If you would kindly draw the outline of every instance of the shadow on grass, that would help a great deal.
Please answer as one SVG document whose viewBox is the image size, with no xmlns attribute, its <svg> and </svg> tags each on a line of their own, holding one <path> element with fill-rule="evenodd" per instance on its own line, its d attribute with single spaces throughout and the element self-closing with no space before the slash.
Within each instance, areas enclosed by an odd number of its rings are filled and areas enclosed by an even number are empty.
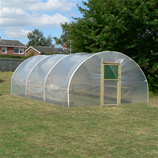
<svg viewBox="0 0 158 158">
<path fill-rule="evenodd" d="M 4 82 L 6 80 L 0 80 L 0 83 Z"/>
</svg>

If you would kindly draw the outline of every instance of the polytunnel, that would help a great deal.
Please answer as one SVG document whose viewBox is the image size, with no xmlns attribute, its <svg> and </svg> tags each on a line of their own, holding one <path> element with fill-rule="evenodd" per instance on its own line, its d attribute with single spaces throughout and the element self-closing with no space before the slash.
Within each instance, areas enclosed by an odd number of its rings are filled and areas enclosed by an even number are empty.
<svg viewBox="0 0 158 158">
<path fill-rule="evenodd" d="M 146 78 L 143 72 L 137 64 L 129 57 L 121 53 L 112 51 L 103 51 L 105 52 L 93 53 L 78 53 L 67 55 L 58 54 L 54 55 L 40 55 L 31 57 L 26 60 L 17 68 L 13 74 L 11 81 L 11 94 L 52 103 L 67 106 L 84 106 L 115 105 L 129 103 L 141 102 L 146 103 L 148 102 L 148 83 Z"/>
</svg>

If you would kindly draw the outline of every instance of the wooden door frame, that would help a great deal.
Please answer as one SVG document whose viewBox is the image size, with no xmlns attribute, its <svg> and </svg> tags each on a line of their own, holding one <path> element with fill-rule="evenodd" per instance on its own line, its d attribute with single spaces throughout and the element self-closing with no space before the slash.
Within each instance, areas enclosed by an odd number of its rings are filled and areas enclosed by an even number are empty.
<svg viewBox="0 0 158 158">
<path fill-rule="evenodd" d="M 101 90 L 100 101 L 100 105 L 103 106 L 109 106 L 108 104 L 104 104 L 104 80 L 118 81 L 117 90 L 117 104 L 113 104 L 116 105 L 122 104 L 121 103 L 121 64 L 119 63 L 109 62 L 103 63 L 103 60 L 101 63 Z M 104 79 L 104 65 L 118 65 L 118 79 Z"/>
</svg>

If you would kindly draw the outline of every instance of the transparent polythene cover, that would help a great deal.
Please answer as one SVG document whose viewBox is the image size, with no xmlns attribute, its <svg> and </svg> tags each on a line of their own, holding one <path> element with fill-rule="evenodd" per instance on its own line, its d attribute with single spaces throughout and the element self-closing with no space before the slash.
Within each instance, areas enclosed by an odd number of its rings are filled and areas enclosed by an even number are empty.
<svg viewBox="0 0 158 158">
<path fill-rule="evenodd" d="M 101 99 L 105 99 L 103 98 L 105 97 L 101 98 L 101 84 L 102 80 L 101 63 L 120 63 L 121 69 L 121 104 L 125 103 L 144 102 L 144 103 L 148 102 L 148 84 L 146 78 L 144 74 L 138 65 L 130 58 L 122 53 L 107 51 L 108 52 L 102 52 L 94 54 L 93 54 L 79 66 L 72 78 L 70 86 L 70 91 L 72 88 L 73 92 L 73 95 L 70 95 L 70 103 L 72 102 L 74 107 L 79 105 L 82 106 L 93 105 L 97 106 L 101 104 Z M 116 100 L 115 94 L 117 92 L 113 89 L 117 86 L 111 86 L 111 88 L 106 95 L 106 91 L 104 92 L 104 96 L 111 96 L 107 98 L 113 102 Z M 109 78 L 107 77 L 103 76 L 105 77 L 103 78 Z"/>
<path fill-rule="evenodd" d="M 46 82 L 46 92 L 45 90 L 46 101 L 53 103 L 59 102 L 57 103 L 61 104 L 68 105 L 68 97 L 69 93 L 68 86 L 69 81 L 74 71 L 81 62 L 87 58 L 90 54 L 78 53 L 77 54 L 73 54 L 68 56 L 59 62 L 52 70 L 49 74 L 47 79 Z"/>
<path fill-rule="evenodd" d="M 148 84 L 145 75 L 136 63 L 132 59 L 122 53 L 107 51 L 106 52 L 94 53 L 78 53 L 67 55 L 56 55 L 46 56 L 42 55 L 36 56 L 24 61 L 21 65 L 17 68 L 12 77 L 11 86 L 11 93 L 17 95 L 28 97 L 34 99 L 43 100 L 47 102 L 68 106 L 86 106 L 91 105 L 98 106 L 101 104 L 102 74 L 102 63 L 120 63 L 121 69 L 121 103 L 146 102 L 148 102 Z M 118 84 L 114 84 L 108 92 L 106 90 L 104 93 L 105 96 L 112 96 L 107 98 L 109 102 L 113 103 L 117 100 L 116 96 L 118 93 L 113 88 Z M 107 69 L 104 78 L 106 79 L 110 78 L 107 72 L 110 72 L 112 69 L 113 75 L 114 80 L 119 78 L 115 76 L 118 72 L 118 69 L 114 68 L 117 66 L 110 66 L 105 68 Z M 109 87 L 107 83 L 105 87 Z"/>
<path fill-rule="evenodd" d="M 38 64 L 37 64 L 31 72 L 28 78 L 27 83 L 27 95 L 39 97 L 41 101 L 42 100 L 43 100 L 44 95 L 45 91 L 44 86 L 45 88 L 45 83 L 47 79 L 47 76 L 51 70 L 56 64 L 59 61 L 65 57 L 66 57 L 66 55 L 62 55 L 63 54 L 59 55 L 55 55 L 49 56 L 43 60 Z"/>
<path fill-rule="evenodd" d="M 30 58 L 29 58 L 22 63 L 15 71 L 13 74 L 11 81 L 12 81 L 11 86 L 11 93 L 14 94 L 18 95 L 25 96 L 25 88 L 26 80 L 29 74 L 32 69 L 37 63 L 38 62 L 43 59 L 47 57 L 48 56 L 43 55 L 45 56 L 40 56 L 40 55 L 38 56 L 34 56 Z"/>
</svg>

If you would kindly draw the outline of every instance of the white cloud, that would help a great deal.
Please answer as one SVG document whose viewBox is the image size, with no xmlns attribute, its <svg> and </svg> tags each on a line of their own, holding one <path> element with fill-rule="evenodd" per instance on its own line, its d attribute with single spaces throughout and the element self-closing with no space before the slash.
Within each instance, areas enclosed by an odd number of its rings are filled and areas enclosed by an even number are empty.
<svg viewBox="0 0 158 158">
<path fill-rule="evenodd" d="M 52 10 L 50 11 L 54 10 L 53 11 L 55 10 L 59 12 L 71 11 L 73 9 L 71 8 L 76 6 L 76 2 L 75 1 L 73 2 L 69 2 L 65 0 L 49 0 L 46 2 L 41 2 L 35 3 L 28 8 L 29 10 L 42 11 L 48 11 Z"/>
<path fill-rule="evenodd" d="M 9 1 L 10 3 L 6 3 L 8 2 L 8 0 L 2 2 L 2 8 L 0 11 L 1 18 L 0 16 L 1 27 L 4 29 L 12 28 L 17 27 L 24 27 L 28 26 L 39 27 L 60 27 L 60 24 L 63 23 L 68 22 L 69 24 L 70 20 L 67 17 L 60 14 L 61 13 L 52 14 L 48 14 L 40 12 L 35 12 L 38 10 L 53 10 L 57 9 L 65 11 L 67 10 L 71 10 L 74 3 L 65 1 L 66 0 L 47 0 L 47 2 L 43 2 L 40 0 L 17 0 Z M 23 9 L 26 5 L 28 10 L 30 9 L 32 11 L 27 11 Z M 19 7 L 22 6 L 24 7 Z"/>
<path fill-rule="evenodd" d="M 14 9 L 15 8 L 11 8 L 3 7 L 0 11 L 1 18 L 17 18 L 29 16 L 29 14 L 20 8 Z"/>
<path fill-rule="evenodd" d="M 48 14 L 44 14 L 40 17 L 39 18 L 37 21 L 34 21 L 34 25 L 41 26 L 42 25 L 46 27 L 52 26 L 52 25 L 56 27 L 59 27 L 61 23 L 70 22 L 70 20 L 66 17 L 58 13 L 55 14 L 51 16 L 47 15 Z"/>
<path fill-rule="evenodd" d="M 37 3 L 41 1 L 39 0 L 1 0 L 1 8 L 5 7 L 8 8 L 16 8 L 14 9 L 18 8 L 25 9 L 25 10 L 31 5 L 35 3 Z"/>
<path fill-rule="evenodd" d="M 5 33 L 8 37 L 16 39 L 17 38 L 26 38 L 28 33 L 32 31 L 27 30 L 19 29 L 21 30 L 17 29 L 13 29 L 15 30 L 11 30 L 5 31 Z"/>
<path fill-rule="evenodd" d="M 57 13 L 53 15 L 41 14 L 43 15 L 38 14 L 34 13 L 36 14 L 30 14 L 26 13 L 22 15 L 21 14 L 17 15 L 15 11 L 16 17 L 11 17 L 11 15 L 6 18 L 6 17 L 1 19 L 1 27 L 4 29 L 8 28 L 8 29 L 12 28 L 21 27 L 33 26 L 34 27 L 60 27 L 60 24 L 63 23 L 68 22 L 69 24 L 70 20 L 68 18 L 58 13 Z"/>
<path fill-rule="evenodd" d="M 72 8 L 76 6 L 76 0 L 70 0 L 72 1 L 66 0 L 3 0 L 1 1 L 0 18 L 0 25 L 1 29 L 3 29 L 5 34 L 9 37 L 12 38 L 27 38 L 26 34 L 30 31 L 26 29 L 29 27 L 37 28 L 42 27 L 60 27 L 60 23 L 70 22 L 69 18 L 61 14 L 61 12 L 64 13 L 65 11 L 65 15 L 68 15 L 72 10 Z"/>
<path fill-rule="evenodd" d="M 73 6 L 74 7 L 75 7 L 77 3 L 76 4 L 76 0 L 72 1 L 64 0 L 49 0 L 45 1 L 39 0 L 4 0 L 1 2 L 1 6 L 3 7 L 12 8 L 19 8 L 23 9 L 27 11 L 29 10 L 34 11 L 56 11 L 60 12 L 71 11 Z"/>
</svg>

